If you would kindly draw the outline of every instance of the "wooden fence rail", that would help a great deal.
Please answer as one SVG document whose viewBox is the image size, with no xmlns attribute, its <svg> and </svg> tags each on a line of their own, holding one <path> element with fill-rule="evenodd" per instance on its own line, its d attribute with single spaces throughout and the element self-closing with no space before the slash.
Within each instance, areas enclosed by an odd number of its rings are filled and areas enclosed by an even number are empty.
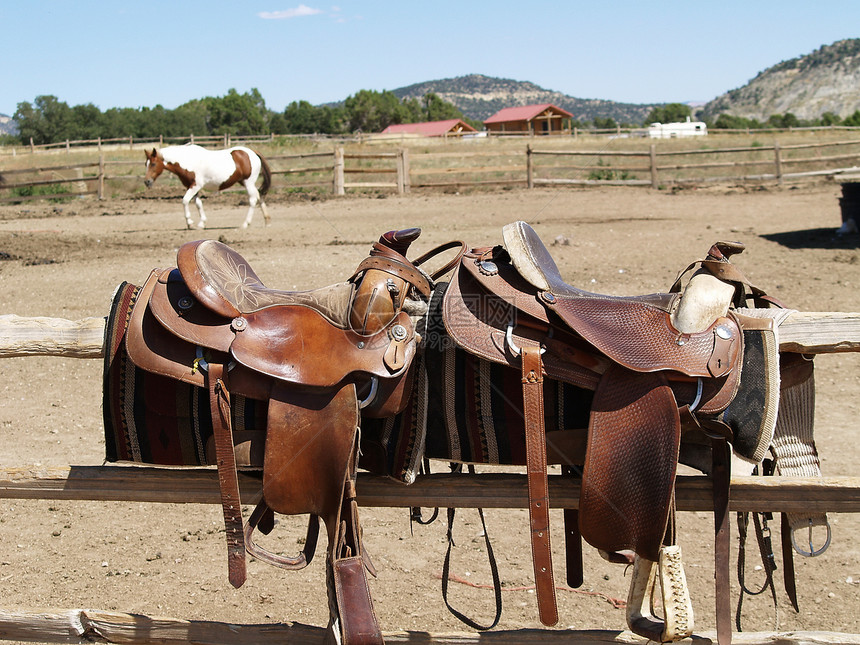
<svg viewBox="0 0 860 645">
<path fill-rule="evenodd" d="M 677 183 L 751 182 L 774 181 L 779 184 L 792 180 L 860 174 L 860 143 L 859 139 L 821 143 L 751 146 L 682 150 L 662 150 L 655 144 L 641 150 L 569 150 L 535 149 L 530 142 L 523 150 L 499 151 L 490 146 L 478 151 L 447 152 L 424 151 L 410 154 L 408 147 L 370 153 L 348 151 L 342 146 L 319 152 L 265 155 L 271 162 L 273 175 L 280 178 L 275 188 L 300 189 L 328 187 L 334 195 L 344 195 L 349 190 L 384 189 L 404 194 L 415 188 L 428 188 L 512 186 L 616 185 L 660 187 Z M 141 181 L 143 162 L 107 159 L 104 152 L 99 152 L 97 161 L 60 165 L 0 169 L 0 202 L 94 194 L 105 200 L 105 182 Z M 39 195 L 1 194 L 6 191 L 76 183 L 80 182 L 78 191 L 59 194 L 49 192 Z M 118 172 L 124 168 L 140 168 L 141 173 Z"/>
</svg>

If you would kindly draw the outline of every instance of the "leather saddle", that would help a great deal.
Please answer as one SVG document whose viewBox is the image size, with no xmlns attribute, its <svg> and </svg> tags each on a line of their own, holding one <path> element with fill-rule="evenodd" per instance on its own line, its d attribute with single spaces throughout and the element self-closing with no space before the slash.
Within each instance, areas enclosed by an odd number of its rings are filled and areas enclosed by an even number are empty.
<svg viewBox="0 0 860 645">
<path fill-rule="evenodd" d="M 203 388 L 208 394 L 227 539 L 229 578 L 234 587 L 242 585 L 246 576 L 245 553 L 289 570 L 305 567 L 314 555 L 320 518 L 327 529 L 327 576 L 332 614 L 331 629 L 338 631 L 344 642 L 382 642 L 364 571 L 376 574 L 362 543 L 355 494 L 360 415 L 391 417 L 405 406 L 410 394 L 411 368 L 418 340 L 408 310 L 418 308 L 429 298 L 434 278 L 418 266 L 430 257 L 457 244 L 444 245 L 412 262 L 404 256 L 421 231 L 416 228 L 384 234 L 348 281 L 311 291 L 293 292 L 267 288 L 240 253 L 213 239 L 186 243 L 177 251 L 177 267 L 153 271 L 140 291 L 130 315 L 125 341 L 129 359 L 140 369 Z M 268 402 L 264 443 L 242 453 L 262 456 L 262 487 L 262 498 L 245 525 L 242 517 L 230 400 L 236 395 Z M 271 553 L 253 542 L 255 528 L 268 532 L 273 527 L 273 513 L 311 515 L 304 552 L 292 557 Z"/>
<path fill-rule="evenodd" d="M 504 245 L 469 250 L 461 259 L 443 299 L 442 316 L 446 330 L 457 346 L 480 358 L 521 371 L 532 551 L 539 615 L 543 624 L 554 625 L 558 620 L 551 554 L 543 386 L 545 377 L 594 391 L 584 458 L 564 454 L 564 446 L 549 446 L 564 464 L 583 464 L 579 511 L 565 512 L 565 534 L 578 533 L 611 561 L 635 564 L 627 616 L 632 631 L 651 639 L 665 641 L 687 637 L 692 631 L 692 610 L 673 529 L 674 489 L 682 432 L 692 429 L 725 436 L 731 432 L 722 418 L 738 392 L 744 356 L 744 324 L 750 323 L 732 310 L 741 297 L 739 285 L 748 284 L 728 258 L 744 248 L 736 243 L 716 243 L 683 293 L 679 282 L 666 293 L 621 297 L 588 292 L 565 283 L 545 245 L 527 223 L 518 221 L 503 228 Z M 655 618 L 647 604 L 658 572 L 663 585 L 666 618 Z"/>
</svg>

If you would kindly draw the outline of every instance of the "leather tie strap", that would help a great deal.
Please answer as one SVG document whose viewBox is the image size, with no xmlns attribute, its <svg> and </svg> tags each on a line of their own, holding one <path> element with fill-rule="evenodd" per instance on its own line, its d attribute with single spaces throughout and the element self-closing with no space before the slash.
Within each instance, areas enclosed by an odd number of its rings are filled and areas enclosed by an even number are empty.
<svg viewBox="0 0 860 645">
<path fill-rule="evenodd" d="M 212 420 L 222 507 L 225 523 L 228 558 L 228 575 L 231 585 L 237 588 L 241 587 L 246 579 L 246 565 L 243 523 L 230 416 L 229 394 L 224 382 L 224 365 L 209 363 L 206 379 L 210 397 L 210 411 Z"/>
<path fill-rule="evenodd" d="M 559 622 L 555 592 L 550 541 L 548 482 L 543 400 L 543 380 L 541 350 L 539 346 L 522 346 L 521 351 L 527 471 L 531 543 L 539 617 L 544 625 L 551 626 Z"/>
<path fill-rule="evenodd" d="M 713 467 L 712 476 L 714 511 L 715 547 L 715 578 L 716 622 L 717 638 L 719 645 L 730 645 L 732 640 L 732 631 L 729 572 L 730 546 L 730 531 L 728 517 L 729 492 L 731 475 L 730 447 L 724 438 L 711 438 Z"/>
</svg>

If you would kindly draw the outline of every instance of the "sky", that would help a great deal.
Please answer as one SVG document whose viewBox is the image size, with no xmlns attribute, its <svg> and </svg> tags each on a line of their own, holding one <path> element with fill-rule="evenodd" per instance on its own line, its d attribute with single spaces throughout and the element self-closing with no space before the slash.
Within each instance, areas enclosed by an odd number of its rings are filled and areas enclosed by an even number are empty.
<svg viewBox="0 0 860 645">
<path fill-rule="evenodd" d="M 342 100 L 362 89 L 384 91 L 430 80 L 477 74 L 526 81 L 579 98 L 603 99 L 631 103 L 704 102 L 743 85 L 767 67 L 842 39 L 860 37 L 860 0 L 722 0 L 718 2 L 645 2 L 629 0 L 517 0 L 432 0 L 343 0 L 335 4 L 313 0 L 150 0 L 146 1 L 0 0 L 0 114 L 13 115 L 20 102 L 32 102 L 39 95 L 53 95 L 70 105 L 93 103 L 103 111 L 113 107 L 176 107 L 192 99 L 258 89 L 271 110 L 281 111 L 293 101 L 305 100 L 313 105 Z"/>
</svg>

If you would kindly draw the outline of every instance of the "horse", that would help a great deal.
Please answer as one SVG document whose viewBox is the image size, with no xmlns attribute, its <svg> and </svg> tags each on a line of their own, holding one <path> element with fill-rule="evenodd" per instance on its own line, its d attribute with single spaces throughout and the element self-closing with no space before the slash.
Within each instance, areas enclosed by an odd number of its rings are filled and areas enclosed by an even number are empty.
<svg viewBox="0 0 860 645">
<path fill-rule="evenodd" d="M 223 190 L 238 182 L 242 183 L 248 193 L 250 206 L 246 217 L 241 227 L 246 228 L 250 225 L 257 203 L 262 210 L 266 225 L 271 222 L 263 199 L 271 185 L 271 170 L 263 157 L 249 148 L 240 146 L 214 151 L 192 144 L 180 146 L 171 146 L 146 152 L 146 171 L 144 182 L 147 188 L 151 187 L 157 178 L 165 169 L 175 174 L 187 190 L 182 200 L 188 229 L 193 229 L 189 203 L 194 200 L 199 214 L 198 229 L 205 228 L 207 220 L 199 194 L 203 188 Z M 263 182 L 258 191 L 255 183 L 262 172 Z"/>
</svg>

